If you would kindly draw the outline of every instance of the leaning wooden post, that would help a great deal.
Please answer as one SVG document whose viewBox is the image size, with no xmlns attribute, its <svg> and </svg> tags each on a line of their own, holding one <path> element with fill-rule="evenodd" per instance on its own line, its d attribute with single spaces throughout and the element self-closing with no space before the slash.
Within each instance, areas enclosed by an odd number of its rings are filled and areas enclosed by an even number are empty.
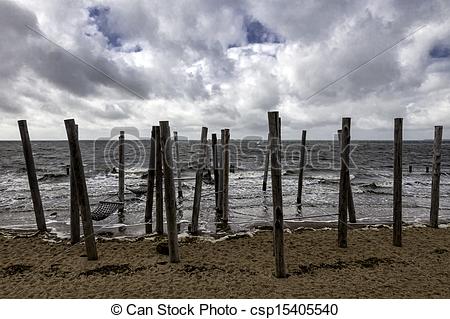
<svg viewBox="0 0 450 319">
<path fill-rule="evenodd" d="M 338 231 L 338 246 L 342 248 L 347 248 L 347 217 L 349 186 L 350 183 L 349 178 L 349 166 L 350 144 L 350 130 L 351 118 L 342 118 L 342 123 L 341 140 L 340 144 L 341 148 L 341 168 L 340 173 L 339 196 L 339 208 Z"/>
<path fill-rule="evenodd" d="M 430 225 L 434 228 L 438 228 L 439 203 L 440 183 L 441 154 L 442 135 L 443 127 L 441 126 L 435 126 L 435 130 L 433 150 L 432 182 L 431 201 L 430 220 Z"/>
<path fill-rule="evenodd" d="M 178 136 L 178 132 L 174 131 L 173 134 L 174 134 L 174 138 L 176 157 L 176 165 L 178 188 L 178 198 L 183 198 L 182 186 L 181 175 L 181 168 L 179 154 L 179 147 Z"/>
<path fill-rule="evenodd" d="M 394 139 L 394 172 L 393 195 L 393 242 L 394 246 L 402 247 L 402 130 L 403 118 L 395 118 Z"/>
<path fill-rule="evenodd" d="M 151 234 L 153 230 L 152 227 L 153 219 L 152 221 L 153 205 L 153 199 L 155 180 L 156 151 L 156 142 L 155 138 L 156 132 L 156 128 L 154 125 L 151 132 L 150 149 L 149 167 L 148 171 L 147 186 L 147 193 L 145 213 L 145 230 L 146 234 Z"/>
<path fill-rule="evenodd" d="M 27 124 L 26 120 L 19 120 L 18 123 L 20 133 L 22 142 L 23 150 L 26 166 L 30 190 L 34 209 L 37 226 L 38 230 L 42 232 L 47 231 L 44 213 L 36 173 L 34 161 L 31 144 L 28 131 Z"/>
<path fill-rule="evenodd" d="M 301 149 L 300 156 L 299 171 L 298 182 L 297 203 L 297 208 L 298 212 L 301 212 L 302 208 L 302 199 L 303 179 L 305 162 L 306 146 L 306 130 L 303 130 L 302 132 Z"/>
<path fill-rule="evenodd" d="M 223 216 L 222 218 L 224 223 L 227 223 L 229 219 L 229 200 L 228 196 L 229 192 L 229 180 L 230 158 L 229 147 L 230 133 L 229 129 L 224 129 L 223 152 L 223 186 L 222 193 L 223 201 L 222 199 L 223 210 L 222 212 Z"/>
<path fill-rule="evenodd" d="M 212 147 L 213 167 L 214 180 L 215 198 L 215 202 L 216 212 L 218 207 L 219 189 L 219 177 L 218 164 L 217 143 L 217 136 L 214 132 L 214 134 L 212 134 Z"/>
<path fill-rule="evenodd" d="M 178 246 L 177 221 L 176 220 L 176 201 L 173 169 L 172 148 L 172 143 L 170 135 L 170 127 L 168 121 L 160 121 L 160 130 L 161 146 L 164 169 L 164 184 L 167 228 L 168 238 L 169 258 L 171 263 L 176 263 L 180 261 Z"/>
<path fill-rule="evenodd" d="M 280 157 L 279 119 L 278 112 L 268 112 L 269 129 L 271 138 L 270 144 L 271 164 L 271 172 L 272 188 L 273 204 L 274 226 L 274 245 L 275 267 L 275 276 L 278 278 L 286 278 L 286 270 L 284 254 L 284 244 L 283 221 L 282 183 L 282 179 Z"/>
<path fill-rule="evenodd" d="M 164 233 L 163 214 L 163 173 L 162 169 L 163 161 L 161 152 L 161 148 L 160 127 L 155 125 L 155 131 L 156 163 L 155 161 L 156 167 L 156 176 L 155 181 L 156 185 L 155 190 L 155 198 L 156 204 L 155 202 L 156 216 L 156 232 L 160 235 Z"/>
<path fill-rule="evenodd" d="M 264 170 L 263 183 L 262 190 L 265 192 L 267 188 L 268 171 L 269 167 L 270 159 L 270 134 L 268 134 L 267 143 L 267 149 L 265 154 L 264 165 Z"/>
<path fill-rule="evenodd" d="M 71 239 L 71 243 L 72 245 L 80 242 L 80 211 L 78 199 L 77 194 L 76 183 L 74 174 L 73 169 L 74 165 L 71 157 L 70 164 L 70 217 Z M 78 125 L 75 125 L 76 129 L 77 137 L 78 139 Z"/>
<path fill-rule="evenodd" d="M 73 163 L 73 170 L 76 183 L 77 195 L 79 202 L 83 227 L 84 239 L 88 260 L 96 260 L 98 259 L 92 220 L 89 201 L 81 153 L 78 140 L 77 130 L 73 119 L 66 119 L 65 123 L 71 157 L 71 163 Z"/>
<path fill-rule="evenodd" d="M 348 170 L 348 175 L 349 173 L 348 179 L 349 181 L 348 186 L 349 184 L 348 193 L 348 210 L 349 222 L 352 223 L 356 223 L 356 215 L 353 197 L 353 193 L 351 184 L 350 173 L 349 168 Z M 341 138 L 342 130 L 338 130 L 338 138 L 340 144 L 341 142 Z"/>
<path fill-rule="evenodd" d="M 124 131 L 120 131 L 119 140 L 119 189 L 118 193 L 119 201 L 123 203 L 124 203 L 125 178 L 124 159 L 124 147 L 125 133 Z M 120 219 L 120 214 L 123 214 L 124 210 L 124 205 L 120 205 L 122 206 L 119 209 L 119 217 Z"/>
<path fill-rule="evenodd" d="M 208 128 L 202 126 L 201 139 L 201 150 L 198 156 L 198 162 L 196 174 L 194 195 L 193 208 L 192 214 L 191 233 L 195 235 L 198 234 L 198 222 L 200 211 L 201 194 L 203 181 L 203 173 L 205 169 L 206 161 L 205 146 L 207 142 L 207 136 Z"/>
</svg>

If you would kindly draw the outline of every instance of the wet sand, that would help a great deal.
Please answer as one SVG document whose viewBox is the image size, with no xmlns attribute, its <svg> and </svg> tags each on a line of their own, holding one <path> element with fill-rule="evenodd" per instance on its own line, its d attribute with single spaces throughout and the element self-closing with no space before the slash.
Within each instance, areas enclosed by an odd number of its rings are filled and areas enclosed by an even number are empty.
<svg viewBox="0 0 450 319">
<path fill-rule="evenodd" d="M 450 298 L 450 229 L 410 228 L 404 229 L 403 247 L 392 247 L 392 229 L 382 228 L 349 230 L 349 248 L 339 249 L 336 244 L 337 230 L 300 230 L 285 234 L 285 247 L 287 267 L 290 275 L 287 279 L 278 279 L 273 277 L 274 262 L 271 249 L 272 237 L 271 232 L 264 231 L 258 232 L 251 237 L 241 235 L 233 239 L 214 242 L 189 238 L 180 238 L 181 263 L 175 264 L 168 263 L 168 256 L 159 253 L 156 248 L 161 239 L 153 238 L 139 238 L 132 241 L 106 240 L 98 239 L 99 261 L 87 261 L 83 245 L 70 246 L 67 241 L 41 235 L 26 238 L 4 234 L 0 238 L 0 298 L 7 298 Z"/>
</svg>

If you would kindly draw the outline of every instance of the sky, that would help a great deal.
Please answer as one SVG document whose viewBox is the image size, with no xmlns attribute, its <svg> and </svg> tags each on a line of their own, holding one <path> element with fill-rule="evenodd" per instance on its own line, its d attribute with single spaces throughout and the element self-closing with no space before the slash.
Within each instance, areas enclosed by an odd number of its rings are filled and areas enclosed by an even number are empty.
<svg viewBox="0 0 450 319">
<path fill-rule="evenodd" d="M 341 124 L 341 117 L 352 117 L 352 139 L 391 139 L 393 135 L 393 118 L 404 117 L 404 139 L 433 139 L 433 125 L 444 125 L 444 138 L 450 138 L 446 129 L 450 124 L 450 2 L 434 0 L 331 1 L 327 0 L 286 1 L 236 0 L 221 1 L 201 0 L 184 0 L 48 1 L 0 0 L 0 140 L 19 139 L 17 120 L 27 119 L 31 139 L 67 139 L 63 119 L 74 118 L 79 125 L 81 139 L 107 138 L 119 128 L 126 127 L 141 137 L 148 137 L 152 125 L 157 125 L 160 120 L 169 120 L 172 129 L 189 138 L 199 139 L 202 125 L 208 127 L 210 133 L 219 132 L 221 128 L 230 128 L 232 138 L 255 136 L 267 137 L 268 128 L 267 111 L 279 110 L 282 120 L 282 139 L 300 139 L 302 129 L 308 130 L 308 139 L 330 139 Z"/>
</svg>

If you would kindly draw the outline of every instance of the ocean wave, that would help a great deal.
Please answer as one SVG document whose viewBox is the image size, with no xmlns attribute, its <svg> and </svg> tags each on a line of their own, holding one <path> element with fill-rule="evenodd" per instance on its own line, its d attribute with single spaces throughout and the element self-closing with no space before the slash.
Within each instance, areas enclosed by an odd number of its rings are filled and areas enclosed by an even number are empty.
<svg viewBox="0 0 450 319">
<path fill-rule="evenodd" d="M 45 174 L 39 178 L 38 177 L 38 181 L 57 181 L 64 180 L 68 178 L 68 176 L 67 174 L 57 173 L 47 173 Z"/>
</svg>

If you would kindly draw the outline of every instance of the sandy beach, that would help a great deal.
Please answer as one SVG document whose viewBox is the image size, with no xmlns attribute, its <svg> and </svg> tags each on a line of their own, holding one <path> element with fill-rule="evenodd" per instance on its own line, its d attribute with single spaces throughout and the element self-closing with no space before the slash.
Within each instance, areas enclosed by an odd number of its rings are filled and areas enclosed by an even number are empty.
<svg viewBox="0 0 450 319">
<path fill-rule="evenodd" d="M 336 230 L 321 230 L 301 229 L 285 234 L 286 261 L 290 276 L 285 279 L 277 279 L 273 276 L 272 235 L 270 231 L 261 231 L 251 236 L 243 236 L 215 242 L 188 237 L 180 238 L 182 261 L 178 264 L 169 264 L 167 256 L 156 251 L 161 238 L 138 238 L 133 240 L 99 239 L 97 243 L 99 261 L 87 261 L 83 245 L 72 246 L 66 241 L 43 235 L 28 237 L 4 233 L 0 238 L 0 298 L 7 298 L 450 298 L 450 255 L 449 251 L 450 229 L 404 228 L 404 247 L 392 247 L 392 229 L 383 228 L 349 230 L 349 248 L 339 249 L 336 244 Z"/>
</svg>

